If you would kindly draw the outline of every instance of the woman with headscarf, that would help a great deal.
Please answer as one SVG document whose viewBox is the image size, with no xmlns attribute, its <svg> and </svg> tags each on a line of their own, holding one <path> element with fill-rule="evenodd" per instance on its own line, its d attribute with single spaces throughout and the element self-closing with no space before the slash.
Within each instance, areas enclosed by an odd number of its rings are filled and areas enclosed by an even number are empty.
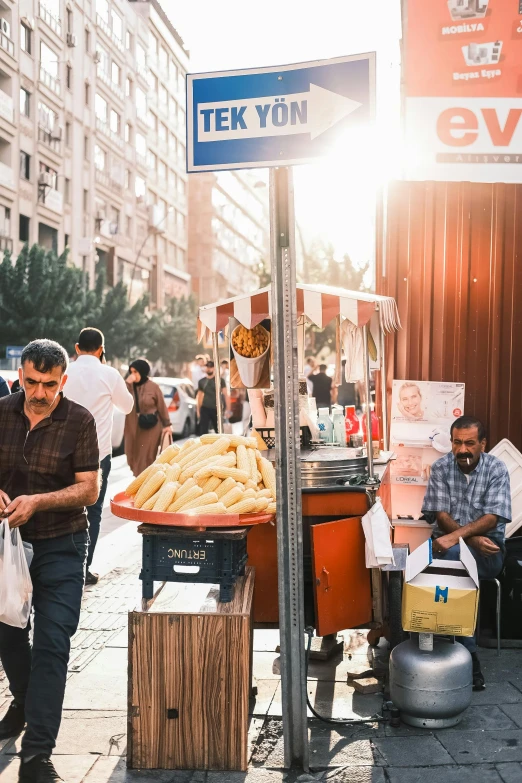
<svg viewBox="0 0 522 783">
<path fill-rule="evenodd" d="M 139 359 L 130 363 L 129 374 L 126 382 L 135 402 L 133 410 L 126 417 L 124 439 L 127 462 L 135 477 L 138 475 L 156 459 L 162 436 L 172 429 L 168 410 L 160 387 L 149 378 L 151 368 L 147 361 Z"/>
</svg>

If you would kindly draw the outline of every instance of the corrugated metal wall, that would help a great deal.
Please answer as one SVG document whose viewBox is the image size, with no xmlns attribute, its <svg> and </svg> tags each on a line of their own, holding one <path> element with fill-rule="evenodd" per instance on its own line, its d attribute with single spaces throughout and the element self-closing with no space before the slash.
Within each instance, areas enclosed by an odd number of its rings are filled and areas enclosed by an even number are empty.
<svg viewBox="0 0 522 783">
<path fill-rule="evenodd" d="M 490 447 L 506 436 L 522 451 L 522 185 L 426 182 L 393 182 L 389 187 L 386 203 L 378 219 L 377 292 L 394 296 L 397 300 L 403 329 L 389 340 L 388 386 L 393 378 L 403 379 L 466 382 L 466 412 L 476 415 L 488 426 Z"/>
</svg>

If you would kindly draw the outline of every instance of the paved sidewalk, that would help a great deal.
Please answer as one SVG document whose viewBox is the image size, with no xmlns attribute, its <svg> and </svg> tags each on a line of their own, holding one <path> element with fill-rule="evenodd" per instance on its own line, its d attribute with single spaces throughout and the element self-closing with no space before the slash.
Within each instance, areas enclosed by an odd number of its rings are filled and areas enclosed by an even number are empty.
<svg viewBox="0 0 522 783">
<path fill-rule="evenodd" d="M 68 783 L 138 783 L 149 780 L 161 783 L 273 783 L 312 780 L 328 780 L 346 783 L 462 783 L 522 783 L 522 673 L 520 652 L 505 650 L 499 659 L 492 650 L 481 651 L 488 688 L 473 696 L 473 704 L 462 723 L 454 729 L 430 732 L 376 723 L 354 727 L 329 726 L 314 719 L 309 721 L 311 775 L 283 771 L 283 754 L 278 644 L 277 630 L 256 630 L 254 637 L 254 674 L 258 691 L 250 726 L 250 767 L 248 773 L 175 771 L 128 771 L 125 766 L 127 677 L 127 611 L 137 605 L 140 594 L 139 572 L 140 538 L 133 525 L 124 525 L 102 539 L 98 562 L 106 564 L 105 574 L 96 587 L 86 589 L 79 630 L 73 641 L 63 721 L 54 758 L 57 770 Z M 332 663 L 311 663 L 308 689 L 312 703 L 321 714 L 347 718 L 368 717 L 380 712 L 382 697 L 357 695 L 346 682 L 347 668 L 366 662 L 371 655 L 362 632 L 345 632 L 345 654 Z M 0 742 L 0 783 L 13 783 L 17 780 L 19 739 Z M 0 669 L 0 714 L 10 701 L 5 678 Z M 119 567 L 110 569 L 110 561 Z"/>
</svg>

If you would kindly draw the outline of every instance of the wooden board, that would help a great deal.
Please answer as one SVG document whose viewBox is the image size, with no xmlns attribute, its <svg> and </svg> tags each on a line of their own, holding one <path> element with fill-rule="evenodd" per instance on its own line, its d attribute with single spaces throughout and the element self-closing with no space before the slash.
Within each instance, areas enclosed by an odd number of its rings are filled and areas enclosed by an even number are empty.
<svg viewBox="0 0 522 783">
<path fill-rule="evenodd" d="M 148 611 L 129 612 L 128 766 L 132 768 L 157 769 L 247 770 L 248 701 L 251 683 L 252 649 L 252 600 L 254 584 L 254 569 L 247 568 L 245 576 L 238 579 L 233 602 L 220 605 L 208 584 L 195 596 L 194 586 L 168 583 L 157 594 Z"/>
</svg>

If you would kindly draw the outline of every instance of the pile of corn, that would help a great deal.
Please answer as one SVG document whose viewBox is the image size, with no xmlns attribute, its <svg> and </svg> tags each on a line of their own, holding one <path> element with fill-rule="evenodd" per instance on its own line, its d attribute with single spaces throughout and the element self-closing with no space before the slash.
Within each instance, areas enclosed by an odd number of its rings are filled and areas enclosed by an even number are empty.
<svg viewBox="0 0 522 783">
<path fill-rule="evenodd" d="M 175 444 L 168 447 L 156 461 L 131 482 L 125 491 L 128 496 L 134 498 L 134 507 L 156 511 L 199 515 L 218 514 L 276 513 L 276 496 L 275 471 L 270 461 L 260 455 L 256 439 L 233 435 L 227 436 L 209 434 L 188 441 L 181 447 Z"/>
</svg>

